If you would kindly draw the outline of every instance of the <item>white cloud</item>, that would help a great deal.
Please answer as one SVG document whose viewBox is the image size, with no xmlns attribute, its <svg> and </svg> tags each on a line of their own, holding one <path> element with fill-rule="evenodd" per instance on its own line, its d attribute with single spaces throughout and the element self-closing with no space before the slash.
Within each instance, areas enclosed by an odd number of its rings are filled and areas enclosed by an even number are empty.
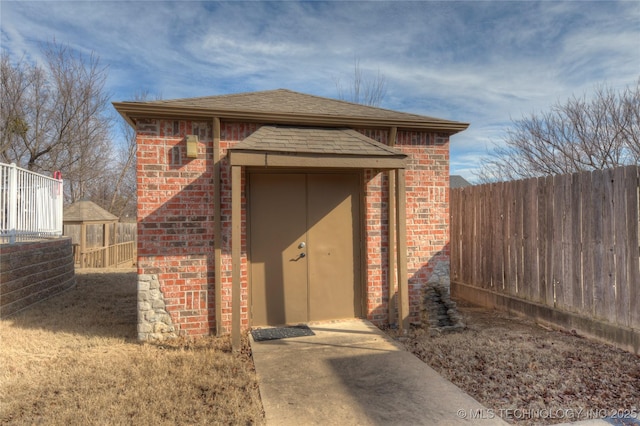
<svg viewBox="0 0 640 426">
<path fill-rule="evenodd" d="M 168 98 L 207 95 L 284 87 L 323 96 L 337 96 L 334 78 L 348 85 L 356 56 L 364 73 L 374 74 L 379 70 L 386 77 L 388 92 L 383 107 L 468 122 L 472 127 L 455 137 L 452 146 L 452 169 L 472 170 L 486 146 L 498 142 L 510 120 L 535 111 L 542 111 L 574 94 L 581 95 L 602 82 L 617 88 L 636 81 L 640 72 L 640 2 L 588 2 L 152 2 L 94 2 L 58 1 L 54 2 L 2 2 L 2 47 L 15 55 L 37 60 L 39 43 L 54 39 L 84 53 L 95 51 L 109 68 L 108 85 L 116 100 L 126 99 L 141 88 Z"/>
</svg>

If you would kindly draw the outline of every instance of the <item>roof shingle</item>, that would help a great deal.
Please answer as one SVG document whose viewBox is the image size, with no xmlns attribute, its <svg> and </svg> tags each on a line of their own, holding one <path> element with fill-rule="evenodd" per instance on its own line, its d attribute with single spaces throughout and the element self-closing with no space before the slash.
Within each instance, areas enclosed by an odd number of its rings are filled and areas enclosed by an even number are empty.
<svg viewBox="0 0 640 426">
<path fill-rule="evenodd" d="M 380 143 L 352 129 L 313 128 L 280 126 L 269 126 L 265 125 L 232 148 L 232 151 L 259 151 L 343 155 L 366 156 L 407 156 L 402 152 Z"/>
<path fill-rule="evenodd" d="M 405 128 L 425 128 L 456 133 L 467 128 L 469 124 L 369 106 L 281 89 L 274 90 L 182 99 L 135 102 L 124 102 L 114 103 L 115 108 L 129 121 L 133 124 L 137 117 L 153 116 L 192 117 L 215 116 L 228 119 L 249 120 L 272 124 L 346 126 L 351 127 L 359 125 L 386 127 L 393 126 Z"/>
</svg>

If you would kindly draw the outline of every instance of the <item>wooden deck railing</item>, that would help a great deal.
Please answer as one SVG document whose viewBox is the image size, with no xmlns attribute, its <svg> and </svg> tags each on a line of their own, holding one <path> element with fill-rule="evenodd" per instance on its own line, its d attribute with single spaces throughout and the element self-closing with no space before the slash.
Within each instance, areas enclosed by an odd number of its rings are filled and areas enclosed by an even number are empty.
<svg viewBox="0 0 640 426">
<path fill-rule="evenodd" d="M 113 245 L 107 247 L 95 248 L 90 249 L 82 253 L 78 249 L 79 245 L 74 247 L 75 250 L 74 255 L 76 264 L 81 268 L 108 268 L 129 267 L 134 265 L 136 261 L 137 250 L 135 241 L 132 241 Z"/>
</svg>

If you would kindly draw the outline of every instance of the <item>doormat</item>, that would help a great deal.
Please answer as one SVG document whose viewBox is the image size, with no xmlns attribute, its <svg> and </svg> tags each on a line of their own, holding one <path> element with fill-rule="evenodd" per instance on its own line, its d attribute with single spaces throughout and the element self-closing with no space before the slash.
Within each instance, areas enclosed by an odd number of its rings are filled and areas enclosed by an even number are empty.
<svg viewBox="0 0 640 426">
<path fill-rule="evenodd" d="M 291 326 L 257 329 L 250 331 L 255 342 L 274 340 L 297 337 L 312 336 L 316 334 L 307 326 L 305 325 L 300 325 L 296 326 Z"/>
</svg>

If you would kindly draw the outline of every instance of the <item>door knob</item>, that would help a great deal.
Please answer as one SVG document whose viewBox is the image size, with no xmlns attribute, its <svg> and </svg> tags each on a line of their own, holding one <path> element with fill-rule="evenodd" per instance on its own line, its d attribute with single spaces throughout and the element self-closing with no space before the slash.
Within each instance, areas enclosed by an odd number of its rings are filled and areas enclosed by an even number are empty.
<svg viewBox="0 0 640 426">
<path fill-rule="evenodd" d="M 300 252 L 296 258 L 289 259 L 291 260 L 289 261 L 295 262 L 299 261 L 301 259 L 306 257 L 306 255 L 303 251 L 301 254 Z"/>
<path fill-rule="evenodd" d="M 306 246 L 305 242 L 301 242 L 298 246 L 299 249 L 302 249 L 306 247 Z"/>
</svg>

